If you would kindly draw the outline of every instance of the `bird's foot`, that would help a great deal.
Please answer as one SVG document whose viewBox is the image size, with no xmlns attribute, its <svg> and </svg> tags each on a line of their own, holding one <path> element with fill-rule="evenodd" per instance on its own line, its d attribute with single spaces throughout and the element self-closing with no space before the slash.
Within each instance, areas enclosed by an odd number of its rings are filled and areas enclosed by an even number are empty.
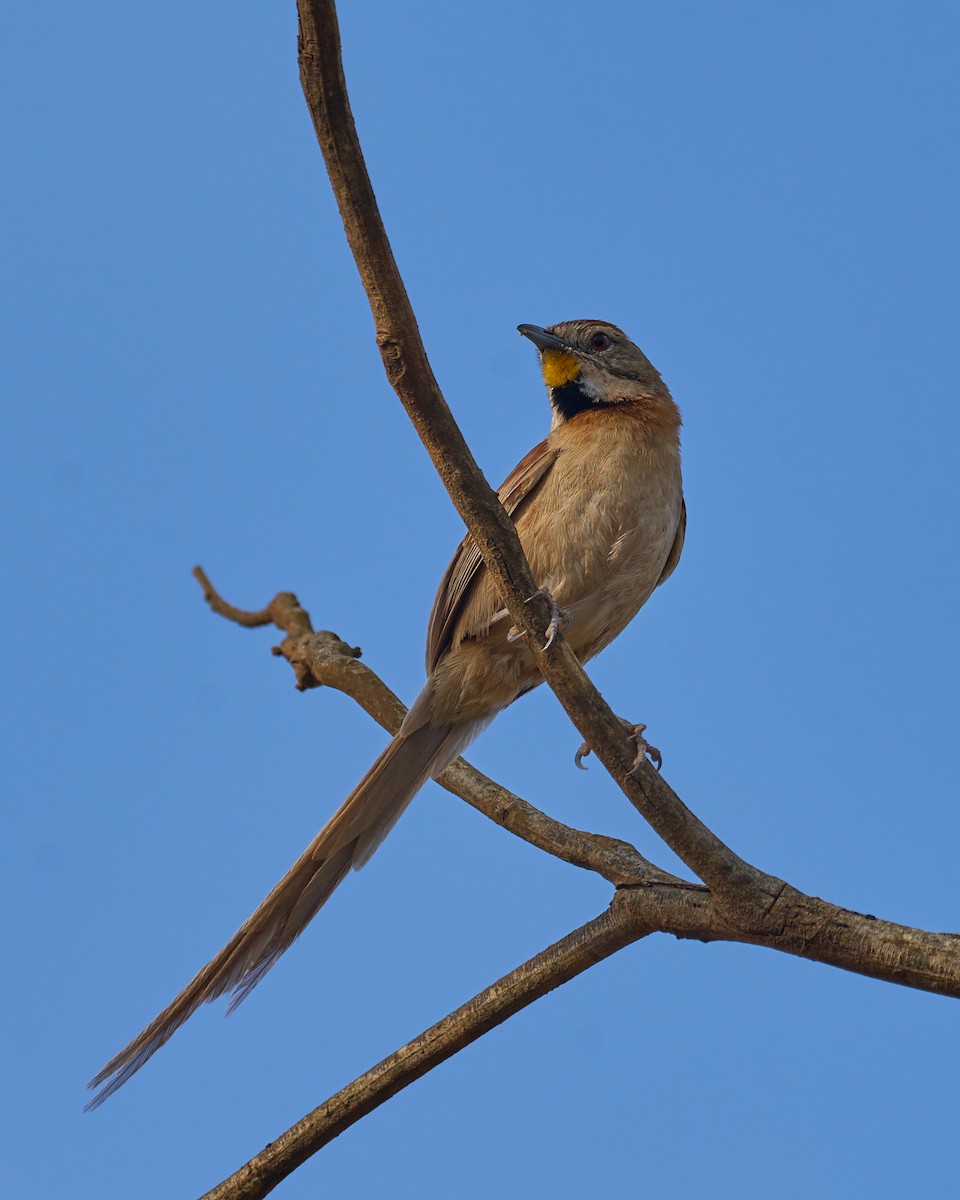
<svg viewBox="0 0 960 1200">
<path fill-rule="evenodd" d="M 537 599 L 543 599 L 547 602 L 550 612 L 550 620 L 545 631 L 546 637 L 544 644 L 544 649 L 549 649 L 559 632 L 570 624 L 571 614 L 559 607 L 548 589 L 541 587 L 524 602 L 529 603 Z M 512 643 L 517 641 L 524 635 L 513 625 L 507 635 L 507 641 Z"/>
<path fill-rule="evenodd" d="M 632 776 L 636 775 L 648 757 L 659 772 L 662 766 L 662 755 L 660 751 L 646 740 L 643 735 L 647 727 L 644 723 L 635 724 L 623 718 L 618 717 L 636 748 L 636 755 L 628 774 Z M 575 765 L 582 770 L 586 770 L 582 760 L 591 753 L 591 748 L 588 743 L 584 742 L 577 751 L 575 757 Z"/>
<path fill-rule="evenodd" d="M 662 767 L 663 758 L 659 749 L 647 741 L 643 735 L 647 727 L 644 723 L 632 723 L 625 719 L 620 718 L 636 748 L 636 755 L 629 771 L 629 775 L 636 775 L 648 757 L 659 773 Z"/>
</svg>

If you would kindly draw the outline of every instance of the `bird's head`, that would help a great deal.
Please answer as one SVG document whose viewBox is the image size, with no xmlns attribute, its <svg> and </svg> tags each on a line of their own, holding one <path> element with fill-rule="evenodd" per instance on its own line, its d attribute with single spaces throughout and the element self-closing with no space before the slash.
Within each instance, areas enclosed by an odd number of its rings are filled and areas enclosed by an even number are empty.
<svg viewBox="0 0 960 1200">
<path fill-rule="evenodd" d="M 543 375 L 557 423 L 571 419 L 580 412 L 633 400 L 666 401 L 673 406 L 669 392 L 657 371 L 639 348 L 617 326 L 598 320 L 573 320 L 559 323 L 545 328 L 528 324 L 519 325 L 517 330 L 539 349 Z"/>
</svg>

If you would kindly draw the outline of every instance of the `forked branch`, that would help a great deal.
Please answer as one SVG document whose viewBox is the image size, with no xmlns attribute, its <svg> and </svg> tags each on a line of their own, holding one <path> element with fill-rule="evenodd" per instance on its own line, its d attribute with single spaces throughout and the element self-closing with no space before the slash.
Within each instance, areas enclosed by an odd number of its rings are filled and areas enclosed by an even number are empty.
<svg viewBox="0 0 960 1200">
<path fill-rule="evenodd" d="M 719 910 L 708 888 L 660 872 L 627 842 L 571 829 L 524 802 L 459 758 L 437 781 L 501 826 L 548 853 L 599 874 L 619 886 L 609 910 L 497 982 L 327 1100 L 205 1196 L 202 1200 L 249 1200 L 266 1195 L 303 1161 L 380 1104 L 519 1010 L 621 948 L 655 931 L 703 941 L 734 941 L 763 946 L 901 984 L 956 997 L 960 995 L 960 936 L 922 931 L 853 912 L 799 892 L 785 884 L 771 902 L 767 931 L 734 929 Z M 401 701 L 371 669 L 359 662 L 359 651 L 328 631 L 313 631 L 310 618 L 292 593 L 280 593 L 261 611 L 251 614 L 224 601 L 199 567 L 194 571 L 213 610 L 245 627 L 271 623 L 287 636 L 274 652 L 289 661 L 301 689 L 330 686 L 350 696 L 389 732 L 396 731 L 406 711 Z"/>
<path fill-rule="evenodd" d="M 262 1197 L 312 1153 L 390 1096 L 533 1000 L 626 945 L 655 931 L 704 940 L 729 940 L 761 945 L 893 982 L 960 997 L 960 936 L 924 932 L 857 914 L 802 893 L 745 862 L 701 823 L 649 764 L 632 776 L 633 752 L 620 723 L 592 685 L 561 635 L 544 650 L 545 606 L 524 603 L 537 591 L 512 525 L 479 470 L 442 397 L 425 354 L 411 307 L 384 231 L 355 130 L 343 77 L 337 21 L 333 0 L 299 0 L 301 80 L 349 241 L 369 300 L 386 371 L 478 547 L 516 626 L 526 635 L 543 674 L 582 735 L 641 814 L 704 884 L 689 883 L 660 871 L 625 843 L 569 829 L 502 789 L 460 760 L 439 781 L 508 829 L 550 853 L 601 874 L 619 887 L 609 910 L 502 979 L 327 1101 L 210 1193 L 205 1200 Z M 348 693 L 391 732 L 398 726 L 405 710 L 397 697 L 358 661 L 359 652 L 331 634 L 313 633 L 309 617 L 290 593 L 281 594 L 260 613 L 245 613 L 224 602 L 199 572 L 209 602 L 219 613 L 247 627 L 272 623 L 287 634 L 278 651 L 293 665 L 301 689 L 329 684 Z"/>
<path fill-rule="evenodd" d="M 445 402 L 428 361 L 418 328 L 384 229 L 355 128 L 344 81 L 338 24 L 333 0 L 298 0 L 301 81 L 347 236 L 375 320 L 377 341 L 389 380 L 415 426 L 453 502 L 475 540 L 516 627 L 525 634 L 542 673 L 585 740 L 636 807 L 668 845 L 729 909 L 732 919 L 751 925 L 762 923 L 769 899 L 783 884 L 746 863 L 701 822 L 649 764 L 632 774 L 636 747 L 625 737 L 623 726 L 595 688 L 561 635 L 546 648 L 547 605 L 526 603 L 538 591 L 513 526 L 476 463 Z"/>
<path fill-rule="evenodd" d="M 279 593 L 265 608 L 255 613 L 236 608 L 221 597 L 202 569 L 198 566 L 193 573 L 203 587 L 205 598 L 215 612 L 245 627 L 272 624 L 287 636 L 274 650 L 291 664 L 301 691 L 326 685 L 350 695 L 379 725 L 394 735 L 406 714 L 406 706 L 376 674 L 360 661 L 360 651 L 329 631 L 314 631 L 309 616 L 293 593 Z M 460 757 L 436 781 L 498 825 L 540 849 L 575 866 L 594 871 L 615 885 L 636 884 L 655 879 L 665 882 L 682 882 L 650 864 L 632 845 L 615 838 L 574 829 L 554 819 L 502 787 Z"/>
</svg>

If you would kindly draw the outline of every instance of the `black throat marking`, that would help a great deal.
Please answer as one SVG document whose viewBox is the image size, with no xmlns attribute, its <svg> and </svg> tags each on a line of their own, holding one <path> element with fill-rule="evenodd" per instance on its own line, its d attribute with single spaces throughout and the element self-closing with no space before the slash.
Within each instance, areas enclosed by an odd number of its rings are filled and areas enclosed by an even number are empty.
<svg viewBox="0 0 960 1200">
<path fill-rule="evenodd" d="M 584 411 L 592 409 L 613 407 L 616 402 L 599 401 L 592 399 L 575 380 L 561 386 L 550 390 L 550 398 L 551 404 L 557 413 L 565 420 L 569 420 Z"/>
</svg>

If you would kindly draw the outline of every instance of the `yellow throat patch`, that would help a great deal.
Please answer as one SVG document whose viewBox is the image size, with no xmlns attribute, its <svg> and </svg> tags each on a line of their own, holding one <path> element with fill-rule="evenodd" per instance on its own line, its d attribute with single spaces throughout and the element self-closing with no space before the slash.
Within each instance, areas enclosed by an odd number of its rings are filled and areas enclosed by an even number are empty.
<svg viewBox="0 0 960 1200">
<path fill-rule="evenodd" d="M 580 375 L 580 366 L 575 356 L 565 351 L 553 349 L 549 349 L 542 352 L 542 359 L 541 363 L 544 382 L 550 388 L 559 388 L 575 380 Z"/>
</svg>

